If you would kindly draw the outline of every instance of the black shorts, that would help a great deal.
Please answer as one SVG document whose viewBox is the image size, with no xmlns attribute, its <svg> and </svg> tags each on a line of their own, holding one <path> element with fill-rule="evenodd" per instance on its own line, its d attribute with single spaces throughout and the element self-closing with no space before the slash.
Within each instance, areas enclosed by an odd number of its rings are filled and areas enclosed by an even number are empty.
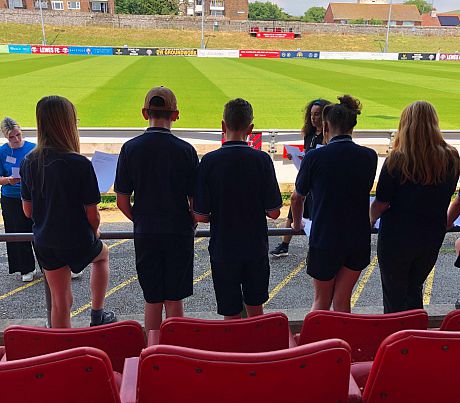
<svg viewBox="0 0 460 403">
<path fill-rule="evenodd" d="M 92 245 L 86 247 L 82 247 L 67 249 L 60 249 L 43 247 L 35 243 L 35 250 L 37 259 L 43 269 L 50 271 L 58 269 L 68 265 L 73 273 L 79 273 L 93 261 L 101 252 L 103 248 L 103 244 L 100 239 L 96 239 Z"/>
<path fill-rule="evenodd" d="M 323 281 L 330 281 L 337 275 L 340 269 L 344 266 L 353 271 L 362 271 L 369 265 L 371 252 L 370 245 L 365 245 L 361 247 L 350 250 L 341 252 L 337 250 L 329 249 L 322 249 L 310 247 L 307 256 L 307 273 L 316 280 Z"/>
<path fill-rule="evenodd" d="M 193 235 L 171 234 L 143 234 L 141 235 L 136 235 L 134 240 L 136 260 L 136 268 L 139 282 L 143 292 L 144 298 L 147 303 L 158 303 L 166 301 L 178 301 L 190 296 L 193 294 L 193 271 L 194 249 L 194 239 Z"/>
<path fill-rule="evenodd" d="M 241 313 L 243 309 L 243 300 L 246 305 L 253 306 L 257 306 L 261 305 L 267 301 L 269 297 L 268 290 L 270 273 L 270 269 L 268 256 L 264 256 L 258 260 L 250 262 L 239 263 L 215 262 L 211 259 L 211 264 L 212 274 L 218 309 L 218 314 L 226 316 L 232 316 Z"/>
</svg>

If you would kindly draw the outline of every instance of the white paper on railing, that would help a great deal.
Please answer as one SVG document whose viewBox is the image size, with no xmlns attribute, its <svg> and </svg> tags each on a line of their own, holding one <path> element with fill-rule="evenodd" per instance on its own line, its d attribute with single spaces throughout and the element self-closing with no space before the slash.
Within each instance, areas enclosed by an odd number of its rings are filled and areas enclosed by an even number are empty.
<svg viewBox="0 0 460 403">
<path fill-rule="evenodd" d="M 310 219 L 302 218 L 302 221 L 304 225 L 304 231 L 307 236 L 311 236 L 310 235 L 311 230 L 312 222 Z"/>
<path fill-rule="evenodd" d="M 292 155 L 292 161 L 297 170 L 299 171 L 302 160 L 304 157 L 304 152 L 300 151 L 299 148 L 288 145 L 284 145 L 288 154 Z"/>
<path fill-rule="evenodd" d="M 12 167 L 12 177 L 15 178 L 21 178 L 20 175 L 20 168 L 18 167 Z"/>
<path fill-rule="evenodd" d="M 118 154 L 110 154 L 97 151 L 96 150 L 91 161 L 98 181 L 99 190 L 102 194 L 108 192 L 114 183 L 115 177 L 118 158 Z"/>
</svg>

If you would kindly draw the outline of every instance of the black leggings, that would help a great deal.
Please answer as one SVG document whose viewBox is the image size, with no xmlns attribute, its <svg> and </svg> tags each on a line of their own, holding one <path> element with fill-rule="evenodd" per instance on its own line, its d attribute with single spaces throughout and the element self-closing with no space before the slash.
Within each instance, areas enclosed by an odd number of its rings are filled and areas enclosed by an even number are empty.
<svg viewBox="0 0 460 403">
<path fill-rule="evenodd" d="M 406 310 L 423 308 L 423 284 L 436 263 L 440 248 L 443 240 L 430 243 L 422 242 L 416 245 L 407 245 L 403 242 L 379 237 L 377 247 L 377 252 L 380 269 L 383 291 L 383 304 L 385 313 L 398 312 Z"/>
<path fill-rule="evenodd" d="M 5 233 L 31 233 L 33 221 L 25 216 L 22 207 L 22 199 L 2 196 L 1 201 L 2 214 L 4 222 Z M 6 242 L 7 250 L 9 270 L 10 274 L 17 272 L 24 274 L 31 272 L 35 269 L 35 260 L 31 242 Z"/>
</svg>

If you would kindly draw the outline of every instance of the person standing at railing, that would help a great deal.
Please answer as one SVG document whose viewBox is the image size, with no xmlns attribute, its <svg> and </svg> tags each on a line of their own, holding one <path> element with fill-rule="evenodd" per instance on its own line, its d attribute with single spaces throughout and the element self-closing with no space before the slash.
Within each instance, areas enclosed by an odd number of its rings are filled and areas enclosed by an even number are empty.
<svg viewBox="0 0 460 403">
<path fill-rule="evenodd" d="M 179 117 L 176 97 L 170 89 L 163 87 L 155 87 L 147 93 L 142 111 L 143 117 L 149 121 L 149 128 L 142 134 L 124 144 L 119 155 L 114 189 L 117 195 L 117 205 L 124 215 L 134 223 L 134 243 L 136 258 L 136 269 L 145 300 L 145 331 L 158 330 L 162 321 L 163 307 L 167 317 L 179 317 L 184 315 L 183 299 L 193 295 L 194 230 L 195 226 L 191 212 L 193 189 L 196 170 L 199 161 L 196 151 L 193 146 L 173 135 L 171 131 L 172 125 Z M 130 203 L 134 193 L 134 205 Z"/>
<path fill-rule="evenodd" d="M 372 188 L 377 168 L 377 155 L 374 150 L 354 144 L 351 136 L 361 110 L 361 103 L 347 94 L 339 98 L 340 103 L 326 106 L 323 111 L 324 135 L 327 146 L 308 152 L 302 162 L 296 181 L 296 189 L 291 198 L 293 217 L 293 229 L 300 230 L 305 197 L 311 192 L 313 199 L 313 213 L 307 260 L 307 272 L 313 279 L 315 292 L 312 310 L 329 310 L 332 304 L 335 311 L 351 312 L 350 301 L 353 288 L 361 273 L 370 263 L 371 241 L 371 231 L 369 220 L 369 194 Z"/>
<path fill-rule="evenodd" d="M 317 99 L 310 102 L 305 109 L 304 125 L 302 129 L 302 134 L 304 138 L 304 147 L 305 153 L 324 144 L 322 116 L 323 108 L 331 103 L 331 102 L 324 99 Z M 290 243 L 292 236 L 290 235 L 286 235 L 282 237 L 282 242 L 269 252 L 273 257 L 279 257 L 288 256 Z M 303 218 L 311 218 L 311 211 L 313 203 L 311 194 L 308 194 L 305 200 Z M 292 210 L 290 207 L 285 224 L 285 228 L 291 228 L 293 220 L 292 217 Z M 290 154 L 287 154 L 288 159 L 292 158 Z"/>
<path fill-rule="evenodd" d="M 98 207 L 100 196 L 97 179 L 91 162 L 80 154 L 80 145 L 75 107 L 68 99 L 57 96 L 49 96 L 41 99 L 36 106 L 37 132 L 37 147 L 27 155 L 21 166 L 21 192 L 24 214 L 34 221 L 33 230 L 37 258 L 44 270 L 51 294 L 51 326 L 57 328 L 70 327 L 70 313 L 73 300 L 71 285 L 71 272 L 78 273 L 91 263 L 91 326 L 106 324 L 117 321 L 114 313 L 104 311 L 103 306 L 109 278 L 109 268 L 108 247 L 99 240 L 100 217 Z"/>
<path fill-rule="evenodd" d="M 16 121 L 6 116 L 2 121 L 0 125 L 3 134 L 7 140 L 7 143 L 0 147 L 0 185 L 2 185 L 1 194 L 1 205 L 5 231 L 7 233 L 28 233 L 32 232 L 32 221 L 24 215 L 21 202 L 19 170 L 20 165 L 25 156 L 35 147 L 35 144 L 24 140 L 22 130 Z M 17 272 L 21 273 L 22 281 L 29 282 L 33 280 L 36 272 L 35 265 L 35 259 L 31 242 L 6 242 L 7 249 L 9 272 L 11 274 Z"/>
<path fill-rule="evenodd" d="M 381 216 L 377 249 L 383 289 L 383 303 L 385 313 L 414 309 L 423 308 L 422 288 L 425 281 L 435 264 L 446 232 L 447 214 L 448 206 L 457 184 L 460 170 L 460 162 L 457 150 L 446 143 L 440 130 L 438 117 L 433 105 L 424 101 L 417 101 L 406 107 L 402 113 L 393 148 L 383 165 L 377 186 L 376 198 L 371 207 L 371 219 L 372 225 Z"/>
<path fill-rule="evenodd" d="M 279 217 L 282 200 L 273 164 L 268 154 L 249 147 L 246 140 L 253 128 L 253 110 L 250 103 L 242 99 L 234 99 L 225 105 L 222 126 L 226 141 L 220 149 L 206 154 L 201 160 L 197 175 L 194 197 L 194 215 L 197 222 L 210 222 L 211 234 L 209 248 L 213 281 L 217 303 L 218 313 L 228 319 L 236 319 L 241 317 L 244 302 L 248 316 L 255 316 L 263 314 L 263 305 L 269 298 L 268 292 L 270 269 L 268 254 L 267 217 L 274 219 Z"/>
</svg>

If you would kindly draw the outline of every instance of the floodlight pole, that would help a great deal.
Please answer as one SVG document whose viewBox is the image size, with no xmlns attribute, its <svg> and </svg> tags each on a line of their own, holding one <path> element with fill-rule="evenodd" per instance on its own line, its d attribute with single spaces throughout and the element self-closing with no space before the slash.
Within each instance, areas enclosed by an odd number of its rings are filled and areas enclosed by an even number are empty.
<svg viewBox="0 0 460 403">
<path fill-rule="evenodd" d="M 388 52 L 389 44 L 389 37 L 390 27 L 392 12 L 392 6 L 393 0 L 390 0 L 389 14 L 388 17 L 387 27 L 386 36 L 386 40 L 385 44 L 384 53 L 386 53 Z"/>
<path fill-rule="evenodd" d="M 202 0 L 202 12 L 201 17 L 202 15 L 201 24 L 201 49 L 205 49 L 204 29 L 205 23 L 205 0 Z"/>
<path fill-rule="evenodd" d="M 46 45 L 46 37 L 44 25 L 43 11 L 42 8 L 42 0 L 38 0 L 39 4 L 39 8 L 41 21 L 42 35 L 42 45 Z"/>
</svg>

